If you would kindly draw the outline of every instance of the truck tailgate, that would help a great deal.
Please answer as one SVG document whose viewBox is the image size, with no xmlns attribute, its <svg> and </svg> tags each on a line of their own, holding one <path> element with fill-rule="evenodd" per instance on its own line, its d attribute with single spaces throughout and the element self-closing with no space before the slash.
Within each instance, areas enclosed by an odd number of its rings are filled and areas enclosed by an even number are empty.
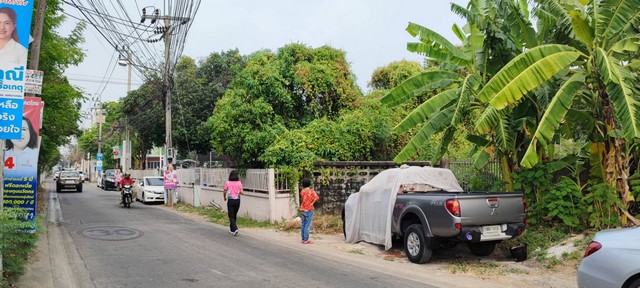
<svg viewBox="0 0 640 288">
<path fill-rule="evenodd" d="M 461 222 L 462 226 L 485 225 L 509 223 L 524 222 L 526 216 L 524 210 L 523 197 L 523 193 L 499 193 L 471 192 L 458 194 L 458 200 L 460 204 Z"/>
</svg>

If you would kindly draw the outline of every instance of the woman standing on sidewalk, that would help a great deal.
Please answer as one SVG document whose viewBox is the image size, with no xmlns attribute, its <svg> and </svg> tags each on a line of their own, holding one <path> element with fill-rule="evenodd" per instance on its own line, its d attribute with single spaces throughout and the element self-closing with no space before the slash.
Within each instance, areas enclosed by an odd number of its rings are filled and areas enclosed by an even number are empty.
<svg viewBox="0 0 640 288">
<path fill-rule="evenodd" d="M 305 244 L 312 244 L 313 242 L 309 240 L 309 234 L 314 212 L 313 204 L 320 199 L 314 189 L 310 188 L 310 179 L 303 179 L 302 183 L 303 189 L 300 193 L 301 199 L 301 203 L 300 208 L 302 219 L 301 233 L 302 243 Z"/>
<path fill-rule="evenodd" d="M 238 211 L 240 206 L 240 195 L 244 193 L 243 186 L 235 169 L 230 172 L 228 180 L 225 184 L 223 188 L 223 195 L 224 199 L 227 203 L 228 215 L 230 223 L 230 233 L 235 237 L 238 233 L 238 228 L 236 223 Z"/>
</svg>

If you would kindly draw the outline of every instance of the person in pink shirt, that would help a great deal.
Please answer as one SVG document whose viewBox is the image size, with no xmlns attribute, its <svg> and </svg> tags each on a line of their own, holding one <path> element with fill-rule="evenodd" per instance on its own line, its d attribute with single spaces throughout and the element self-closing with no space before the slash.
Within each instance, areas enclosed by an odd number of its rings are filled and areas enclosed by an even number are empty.
<svg viewBox="0 0 640 288">
<path fill-rule="evenodd" d="M 164 173 L 165 204 L 170 205 L 168 206 L 173 206 L 174 199 L 175 195 L 175 191 L 177 187 L 178 180 L 177 179 L 177 173 L 174 169 L 173 165 L 169 164 L 167 167 L 167 169 Z"/>
<path fill-rule="evenodd" d="M 301 232 L 302 244 L 312 244 L 313 242 L 309 240 L 309 234 L 314 212 L 314 203 L 318 201 L 319 197 L 314 189 L 310 188 L 311 184 L 309 179 L 303 179 L 302 184 L 303 190 L 300 192 L 301 202 L 300 208 L 302 221 Z"/>
<path fill-rule="evenodd" d="M 238 211 L 240 206 L 240 195 L 244 194 L 243 186 L 235 169 L 230 172 L 228 180 L 225 184 L 223 188 L 223 195 L 224 199 L 227 203 L 227 207 L 230 224 L 230 233 L 235 237 L 238 233 L 238 228 L 236 223 Z"/>
<path fill-rule="evenodd" d="M 118 191 L 122 190 L 121 189 L 120 183 L 123 178 L 123 175 L 120 169 L 116 169 L 115 176 L 114 175 L 114 180 L 115 186 Z"/>
</svg>

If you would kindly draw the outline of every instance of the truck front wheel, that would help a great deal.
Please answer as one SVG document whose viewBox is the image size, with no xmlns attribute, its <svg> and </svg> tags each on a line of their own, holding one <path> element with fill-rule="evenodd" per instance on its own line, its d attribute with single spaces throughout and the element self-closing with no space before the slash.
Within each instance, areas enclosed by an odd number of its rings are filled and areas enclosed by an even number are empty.
<svg viewBox="0 0 640 288">
<path fill-rule="evenodd" d="M 494 250 L 497 242 L 493 241 L 489 241 L 491 242 L 468 243 L 468 246 L 472 254 L 476 255 L 477 256 L 487 256 L 493 253 Z"/>
<path fill-rule="evenodd" d="M 427 247 L 427 245 L 423 229 L 420 224 L 414 224 L 409 226 L 406 230 L 404 234 L 404 247 L 405 253 L 410 261 L 414 263 L 421 264 L 425 263 L 429 261 L 432 255 L 432 250 Z"/>
</svg>

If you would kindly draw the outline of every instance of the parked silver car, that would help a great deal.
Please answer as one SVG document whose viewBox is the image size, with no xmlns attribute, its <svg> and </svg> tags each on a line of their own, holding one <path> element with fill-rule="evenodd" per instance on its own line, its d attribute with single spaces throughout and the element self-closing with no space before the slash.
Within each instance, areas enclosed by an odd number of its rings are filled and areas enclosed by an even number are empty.
<svg viewBox="0 0 640 288">
<path fill-rule="evenodd" d="M 76 171 L 62 171 L 56 181 L 56 192 L 61 192 L 62 189 L 73 189 L 78 192 L 82 192 L 83 188 L 81 175 Z"/>
<path fill-rule="evenodd" d="M 590 243 L 578 268 L 577 280 L 579 288 L 605 288 L 609 287 L 622 288 L 640 288 L 640 227 L 635 228 L 613 229 L 598 232 Z"/>
</svg>

